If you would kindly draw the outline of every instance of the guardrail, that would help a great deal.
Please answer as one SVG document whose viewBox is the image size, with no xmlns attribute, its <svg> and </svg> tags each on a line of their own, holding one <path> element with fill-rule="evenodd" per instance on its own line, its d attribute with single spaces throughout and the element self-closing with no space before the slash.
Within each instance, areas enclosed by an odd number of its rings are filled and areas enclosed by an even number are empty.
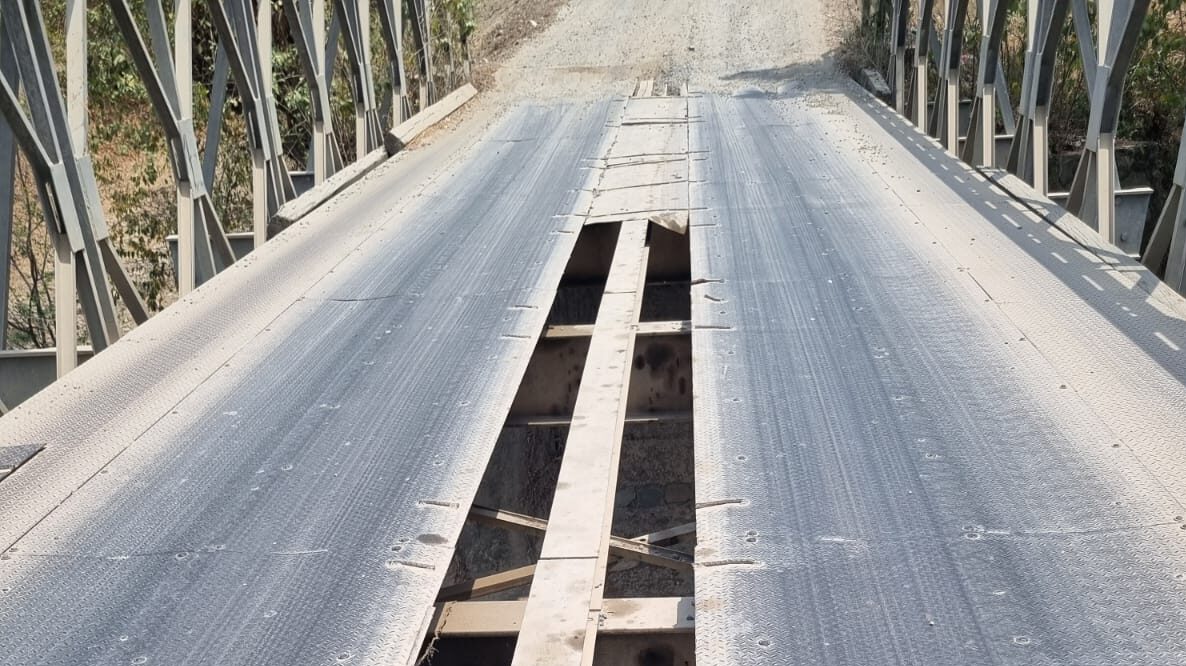
<svg viewBox="0 0 1186 666">
<path fill-rule="evenodd" d="M 888 29 L 890 60 L 888 76 L 895 109 L 937 140 L 949 151 L 975 166 L 1004 168 L 1030 183 L 1039 193 L 1064 201 L 1066 209 L 1097 230 L 1104 241 L 1137 255 L 1144 231 L 1150 188 L 1121 189 L 1115 162 L 1116 137 L 1126 76 L 1131 68 L 1151 0 L 1096 0 L 1094 33 L 1088 0 L 1025 0 L 1026 51 L 1016 118 L 1000 62 L 1011 2 L 1007 0 L 978 0 L 980 42 L 975 90 L 966 140 L 960 136 L 960 72 L 968 52 L 964 39 L 970 0 L 946 0 L 943 9 L 946 22 L 941 36 L 934 26 L 935 0 L 892 0 L 881 7 L 889 12 Z M 1091 111 L 1083 146 L 1070 193 L 1050 193 L 1048 136 L 1051 98 L 1058 48 L 1071 20 L 1079 45 Z M 1186 212 L 1181 191 L 1186 183 L 1186 146 L 1180 146 L 1172 190 L 1140 258 L 1155 273 L 1164 269 L 1165 281 L 1180 293 L 1186 291 Z M 1007 135 L 1011 135 L 1007 159 L 1001 160 L 995 147 L 998 111 Z M 939 89 L 931 94 L 927 81 L 934 75 Z"/>
</svg>

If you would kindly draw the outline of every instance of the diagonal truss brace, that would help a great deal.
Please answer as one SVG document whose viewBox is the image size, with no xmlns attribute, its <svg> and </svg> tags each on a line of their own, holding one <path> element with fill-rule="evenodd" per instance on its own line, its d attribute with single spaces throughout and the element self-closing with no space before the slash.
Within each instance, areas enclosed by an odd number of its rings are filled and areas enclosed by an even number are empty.
<svg viewBox="0 0 1186 666">
<path fill-rule="evenodd" d="M 295 190 L 283 154 L 271 85 L 263 70 L 259 44 L 252 15 L 253 0 L 206 0 L 220 42 L 226 53 L 231 74 L 242 101 L 248 129 L 248 139 L 253 159 L 264 178 L 256 205 L 264 209 L 266 217 L 270 219 L 283 204 L 295 197 Z"/>
<path fill-rule="evenodd" d="M 323 57 L 325 42 L 323 22 L 324 0 L 283 0 L 283 6 L 306 82 L 309 87 L 312 105 L 314 132 L 311 156 L 316 184 L 343 168 L 343 161 L 338 143 L 334 133 L 329 93 L 331 81 L 333 54 Z M 336 40 L 335 29 L 331 34 L 331 42 Z"/>
<path fill-rule="evenodd" d="M 18 78 L 11 78 L 12 71 L 0 72 L 0 112 L 33 169 L 49 232 L 59 254 L 72 255 L 79 300 L 94 349 L 99 352 L 119 338 L 119 330 L 111 283 L 115 288 L 137 324 L 148 319 L 147 307 L 135 289 L 110 241 L 103 215 L 92 165 L 88 156 L 72 144 L 64 100 L 59 86 L 43 17 L 37 0 L 11 0 L 0 4 L 0 30 L 7 44 L 0 44 L 0 54 L 15 61 Z M 23 83 L 29 114 L 21 105 L 16 91 Z"/>
<path fill-rule="evenodd" d="M 420 84 L 420 92 L 418 104 L 418 109 L 423 110 L 433 102 L 435 97 L 435 87 L 432 80 L 431 45 L 431 0 L 407 0 L 406 5 L 409 9 L 413 40 L 417 55 L 417 62 L 419 66 Z"/>
<path fill-rule="evenodd" d="M 152 39 L 152 54 L 144 41 L 127 0 L 109 0 L 109 4 L 150 100 L 168 142 L 169 155 L 180 196 L 179 207 L 184 206 L 189 210 L 179 211 L 178 232 L 181 239 L 179 258 L 179 287 L 182 294 L 205 282 L 235 261 L 230 245 L 216 213 L 203 169 L 192 120 L 188 111 L 183 108 L 170 43 L 165 15 L 161 0 L 146 0 L 145 7 Z"/>
<path fill-rule="evenodd" d="M 375 93 L 369 45 L 369 34 L 370 28 L 368 0 L 334 0 L 336 15 L 341 17 L 343 39 L 350 68 L 352 96 L 355 108 L 357 149 L 356 159 L 382 146 L 382 127 Z"/>
<path fill-rule="evenodd" d="M 1186 292 L 1186 197 L 1182 196 L 1186 188 L 1186 139 L 1180 145 L 1177 162 L 1171 188 L 1141 261 L 1149 270 L 1158 271 L 1164 262 L 1165 267 L 1164 280 L 1171 287 L 1180 293 Z M 1186 138 L 1186 125 L 1182 136 Z"/>
<path fill-rule="evenodd" d="M 376 0 L 380 22 L 381 33 L 386 51 L 392 85 L 392 96 L 390 114 L 392 128 L 412 116 L 407 93 L 407 80 L 403 56 L 404 52 L 403 35 L 403 0 Z"/>
<path fill-rule="evenodd" d="M 1101 32 L 1108 38 L 1101 39 L 1099 64 L 1094 68 L 1090 114 L 1085 145 L 1073 183 L 1067 207 L 1068 211 L 1095 228 L 1104 240 L 1114 245 L 1118 242 L 1115 220 L 1116 181 L 1114 147 L 1114 135 L 1118 122 L 1125 80 L 1151 0 L 1117 0 L 1110 16 L 1104 15 Z M 1119 30 L 1112 31 L 1111 26 L 1120 26 Z"/>
</svg>

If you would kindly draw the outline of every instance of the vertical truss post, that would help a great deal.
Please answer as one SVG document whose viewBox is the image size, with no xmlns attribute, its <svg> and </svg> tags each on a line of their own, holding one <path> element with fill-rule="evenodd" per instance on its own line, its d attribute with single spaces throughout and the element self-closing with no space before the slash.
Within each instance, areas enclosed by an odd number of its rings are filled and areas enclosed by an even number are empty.
<svg viewBox="0 0 1186 666">
<path fill-rule="evenodd" d="M 242 102 L 248 130 L 248 139 L 253 159 L 259 166 L 257 173 L 263 181 L 256 180 L 254 192 L 255 219 L 262 215 L 269 220 L 284 203 L 295 196 L 293 184 L 284 160 L 271 86 L 266 84 L 262 64 L 262 51 L 259 47 L 255 8 L 251 0 L 207 0 L 207 5 L 221 44 L 227 55 L 229 67 Z"/>
<path fill-rule="evenodd" d="M 178 272 L 178 292 L 183 296 L 192 291 L 198 285 L 195 257 L 197 249 L 197 233 L 194 227 L 195 220 L 192 189 L 187 181 L 178 180 L 177 187 Z M 183 121 L 187 118 L 187 109 L 192 109 L 192 73 L 193 69 L 192 22 L 192 0 L 175 0 L 174 42 L 178 112 Z"/>
<path fill-rule="evenodd" d="M 1165 282 L 1180 293 L 1186 291 L 1186 201 L 1182 195 L 1186 186 L 1186 125 L 1183 127 L 1183 140 L 1179 146 L 1178 158 L 1171 188 L 1163 208 L 1141 260 L 1150 270 L 1158 271 L 1164 262 L 1165 268 Z"/>
<path fill-rule="evenodd" d="M 987 167 L 995 166 L 996 102 L 996 92 L 999 72 L 1001 44 L 1007 20 L 1008 4 L 1005 0 L 982 0 L 980 12 L 983 28 L 977 84 L 978 96 L 973 102 L 972 116 L 967 139 L 962 158 L 969 163 Z"/>
<path fill-rule="evenodd" d="M 369 0 L 335 0 L 335 11 L 343 28 L 342 32 L 351 74 L 351 87 L 355 110 L 356 134 L 356 156 L 361 157 L 382 145 L 382 130 L 376 103 L 370 55 L 369 28 Z"/>
<path fill-rule="evenodd" d="M 393 127 L 409 118 L 411 114 L 407 93 L 406 73 L 403 58 L 404 54 L 403 35 L 403 0 L 377 0 L 382 35 L 387 53 L 392 90 L 391 109 L 391 123 Z"/>
<path fill-rule="evenodd" d="M 312 42 L 312 58 L 321 67 L 320 74 L 321 90 L 319 91 L 323 104 L 320 114 L 315 114 L 314 123 L 314 175 L 315 183 L 320 184 L 329 174 L 328 145 L 332 135 L 332 117 L 329 103 L 328 78 L 325 73 L 332 65 L 326 61 L 325 48 L 326 44 L 325 27 L 325 0 L 312 0 L 312 13 L 309 36 Z"/>
<path fill-rule="evenodd" d="M 357 38 L 350 40 L 351 31 L 347 31 L 347 41 L 353 41 L 360 55 L 357 59 L 357 66 L 360 71 L 356 76 L 356 84 L 361 88 L 365 82 L 367 89 L 365 95 L 361 94 L 355 99 L 356 115 L 356 160 L 381 144 L 381 129 L 378 123 L 378 116 L 375 101 L 373 78 L 370 53 L 371 44 L 370 35 L 370 0 L 354 0 L 358 19 L 354 23 L 357 30 Z M 369 114 L 374 115 L 374 127 L 368 127 L 370 120 Z M 365 97 L 365 105 L 359 105 L 359 97 Z"/>
<path fill-rule="evenodd" d="M 1100 36 L 1098 64 L 1095 69 L 1087 137 L 1070 195 L 1068 210 L 1096 228 L 1102 238 L 1116 245 L 1115 205 L 1116 179 L 1114 148 L 1124 83 L 1151 0 L 1104 0 L 1100 3 Z"/>
<path fill-rule="evenodd" d="M 265 97 L 274 98 L 271 92 L 273 84 L 273 53 L 274 43 L 272 31 L 272 4 L 270 0 L 264 0 L 258 3 L 256 22 L 261 81 L 266 90 Z M 267 227 L 270 213 L 263 198 L 266 191 L 266 165 L 261 155 L 253 155 L 253 191 L 260 204 L 253 206 L 253 247 L 257 248 L 267 241 Z"/>
<path fill-rule="evenodd" d="M 932 123 L 934 134 L 942 142 L 949 153 L 958 156 L 960 133 L 960 97 L 959 82 L 963 43 L 963 35 L 967 14 L 968 0 L 948 0 L 944 37 L 940 64 L 941 86 L 938 92 Z"/>
<path fill-rule="evenodd" d="M 70 138 L 79 156 L 89 153 L 88 120 L 88 43 L 85 0 L 68 0 L 66 11 L 66 73 L 67 109 Z M 61 377 L 77 366 L 77 279 L 73 253 L 67 240 L 61 237 L 54 239 L 55 271 L 54 295 L 55 303 L 55 359 L 57 376 Z"/>
<path fill-rule="evenodd" d="M 188 293 L 234 261 L 228 240 L 219 221 L 205 181 L 192 118 L 192 9 L 190 0 L 177 0 L 172 44 L 162 0 L 147 0 L 145 4 L 152 49 L 145 43 L 127 0 L 108 0 L 111 9 L 168 143 L 168 152 L 176 183 L 178 210 L 178 287 L 181 294 Z"/>
<path fill-rule="evenodd" d="M 424 81 L 427 88 L 427 104 L 431 104 L 436 101 L 437 93 L 433 76 L 434 72 L 432 61 L 433 56 L 432 51 L 433 38 L 432 33 L 432 0 L 420 0 L 422 8 L 422 15 L 425 47 L 423 58 L 425 73 Z"/>
<path fill-rule="evenodd" d="M 1035 189 L 1042 194 L 1048 194 L 1048 123 L 1050 102 L 1057 56 L 1057 49 L 1070 6 L 1069 0 L 1029 0 L 1029 29 L 1032 53 L 1027 54 L 1021 104 L 1021 120 L 1011 146 L 1008 169 L 1020 177 L 1032 183 Z"/>
<path fill-rule="evenodd" d="M 895 108 L 899 114 L 905 116 L 906 112 L 906 45 L 908 28 L 910 0 L 893 0 L 893 18 L 891 40 L 893 77 Z"/>
<path fill-rule="evenodd" d="M 917 127 L 928 132 L 928 109 L 929 103 L 928 84 L 929 72 L 928 65 L 931 55 L 931 44 L 933 36 L 934 25 L 933 20 L 934 0 L 919 0 L 919 25 L 916 37 L 914 85 L 914 98 L 911 119 Z"/>
<path fill-rule="evenodd" d="M 7 341 L 8 307 L 10 283 L 12 227 L 16 181 L 16 155 L 17 145 L 13 131 L 5 117 L 0 116 L 0 253 L 0 324 L 0 350 L 5 349 Z M 13 81 L 17 80 L 16 59 L 9 49 L 9 45 L 2 42 L 3 30 L 0 26 L 0 79 Z"/>
</svg>

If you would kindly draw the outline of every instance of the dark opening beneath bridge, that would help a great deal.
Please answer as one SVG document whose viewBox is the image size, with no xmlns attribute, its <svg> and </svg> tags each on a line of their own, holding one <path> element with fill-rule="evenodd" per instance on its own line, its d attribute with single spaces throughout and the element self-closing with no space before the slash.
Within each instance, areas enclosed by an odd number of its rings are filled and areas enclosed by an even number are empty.
<svg viewBox="0 0 1186 666">
<path fill-rule="evenodd" d="M 609 665 L 682 665 L 694 663 L 693 554 L 695 542 L 695 497 L 693 459 L 689 246 L 687 237 L 651 224 L 646 279 L 630 377 L 614 503 L 603 615 L 608 616 L 597 635 L 594 663 Z M 486 471 L 439 596 L 436 616 L 425 638 L 422 663 L 434 666 L 511 665 L 522 617 L 541 550 L 596 320 L 621 228 L 617 223 L 586 225 L 579 236 L 548 319 Z M 616 617 L 655 625 L 641 631 L 625 629 Z"/>
</svg>

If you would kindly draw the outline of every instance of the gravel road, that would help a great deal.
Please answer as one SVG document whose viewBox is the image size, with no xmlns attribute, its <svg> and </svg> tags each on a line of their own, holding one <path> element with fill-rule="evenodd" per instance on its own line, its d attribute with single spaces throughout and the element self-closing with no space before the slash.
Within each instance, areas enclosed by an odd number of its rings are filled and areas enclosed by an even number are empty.
<svg viewBox="0 0 1186 666">
<path fill-rule="evenodd" d="M 854 1 L 830 2 L 826 0 L 690 0 L 684 3 L 667 0 L 606 0 L 599 2 L 569 2 L 545 31 L 531 39 L 502 67 L 497 77 L 497 90 L 515 98 L 562 98 L 602 97 L 607 93 L 629 92 L 637 79 L 650 78 L 678 86 L 687 81 L 693 90 L 708 92 L 730 92 L 752 84 L 769 90 L 791 82 L 833 76 L 829 55 L 837 43 L 840 27 L 856 13 Z"/>
</svg>

